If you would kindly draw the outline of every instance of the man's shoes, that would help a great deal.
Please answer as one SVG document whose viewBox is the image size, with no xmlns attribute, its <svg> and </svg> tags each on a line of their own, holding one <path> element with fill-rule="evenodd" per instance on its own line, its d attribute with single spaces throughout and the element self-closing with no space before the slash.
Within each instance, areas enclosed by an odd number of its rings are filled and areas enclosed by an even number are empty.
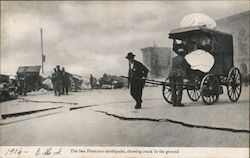
<svg viewBox="0 0 250 158">
<path fill-rule="evenodd" d="M 141 107 L 141 105 L 137 104 L 135 105 L 135 109 L 140 109 Z"/>
<path fill-rule="evenodd" d="M 180 103 L 180 104 L 176 106 L 180 107 L 184 107 L 184 104 Z"/>
<path fill-rule="evenodd" d="M 142 107 L 136 106 L 135 105 L 135 109 L 140 109 Z"/>
<path fill-rule="evenodd" d="M 184 107 L 184 104 L 180 103 L 180 104 L 175 105 L 177 104 L 173 104 L 174 107 Z"/>
</svg>

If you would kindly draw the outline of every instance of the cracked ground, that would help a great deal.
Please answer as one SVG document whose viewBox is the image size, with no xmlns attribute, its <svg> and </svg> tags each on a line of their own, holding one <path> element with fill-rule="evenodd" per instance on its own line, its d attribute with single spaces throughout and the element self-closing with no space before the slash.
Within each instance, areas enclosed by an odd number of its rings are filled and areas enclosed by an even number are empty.
<svg viewBox="0 0 250 158">
<path fill-rule="evenodd" d="M 142 109 L 138 110 L 133 109 L 135 103 L 131 98 L 127 89 L 82 91 L 77 93 L 72 93 L 68 96 L 57 97 L 50 92 L 44 94 L 30 95 L 19 99 L 1 103 L 1 116 L 6 118 L 0 120 L 0 145 L 38 145 L 91 146 L 141 146 L 146 147 L 150 146 L 161 147 L 249 147 L 249 97 L 248 87 L 244 87 L 242 95 L 240 99 L 237 103 L 231 103 L 228 98 L 226 92 L 220 96 L 220 100 L 214 105 L 207 106 L 202 103 L 201 99 L 197 102 L 191 102 L 184 91 L 183 102 L 186 107 L 173 107 L 165 102 L 161 94 L 161 87 L 146 87 L 144 91 Z"/>
</svg>

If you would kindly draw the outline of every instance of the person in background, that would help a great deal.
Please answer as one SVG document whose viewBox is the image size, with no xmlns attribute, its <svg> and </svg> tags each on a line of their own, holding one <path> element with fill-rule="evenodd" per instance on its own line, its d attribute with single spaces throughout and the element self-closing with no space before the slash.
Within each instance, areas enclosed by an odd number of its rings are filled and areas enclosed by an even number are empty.
<svg viewBox="0 0 250 158">
<path fill-rule="evenodd" d="M 213 51 L 213 44 L 214 46 L 213 42 L 209 36 L 206 36 L 202 38 L 201 37 L 200 41 L 199 41 L 201 46 L 199 47 L 202 49 L 206 51 L 207 52 L 212 53 Z"/>
<path fill-rule="evenodd" d="M 63 66 L 62 71 L 63 78 L 62 83 L 62 94 L 64 94 L 68 95 L 68 91 L 70 83 L 69 73 L 66 72 Z"/>
<path fill-rule="evenodd" d="M 187 52 L 188 51 L 178 50 L 174 50 L 177 55 L 178 56 L 173 57 L 172 62 L 172 66 L 169 75 L 169 79 L 171 84 L 172 96 L 172 100 L 173 106 L 183 106 L 185 105 L 181 103 L 182 97 L 183 85 L 182 87 L 183 79 L 186 75 L 186 73 L 189 69 L 190 67 L 188 63 L 186 62 L 185 58 L 184 58 Z"/>
<path fill-rule="evenodd" d="M 24 94 L 25 96 L 27 92 L 29 92 L 32 87 L 30 87 L 30 80 L 31 82 L 30 77 L 31 77 L 29 72 L 26 72 L 24 76 Z"/>
<path fill-rule="evenodd" d="M 94 89 L 94 78 L 92 74 L 90 74 L 90 83 L 91 89 Z"/>
<path fill-rule="evenodd" d="M 52 79 L 51 79 L 53 86 L 54 90 L 54 94 L 57 95 L 57 89 L 56 84 L 56 80 L 57 76 L 56 78 L 57 71 L 56 73 L 57 69 L 55 68 L 54 67 L 54 72 L 52 74 Z"/>
<path fill-rule="evenodd" d="M 136 102 L 135 109 L 137 109 L 141 108 L 142 98 L 142 92 L 145 84 L 145 80 L 147 76 L 149 70 L 141 63 L 138 61 L 134 60 L 135 55 L 131 52 L 129 52 L 125 58 L 128 59 L 129 63 L 128 81 L 128 82 L 130 89 L 131 96 L 133 97 Z"/>
<path fill-rule="evenodd" d="M 57 65 L 56 78 L 56 85 L 58 96 L 60 96 L 62 92 L 62 86 L 63 78 L 63 74 L 61 70 L 59 65 Z"/>
<path fill-rule="evenodd" d="M 175 52 L 179 51 L 186 52 L 187 52 L 187 40 L 182 40 L 181 43 L 178 44 L 176 40 L 177 39 L 174 39 L 173 50 Z"/>
<path fill-rule="evenodd" d="M 21 76 L 19 79 L 19 80 L 20 90 L 19 88 L 20 95 L 26 95 L 25 85 L 24 76 Z"/>
</svg>

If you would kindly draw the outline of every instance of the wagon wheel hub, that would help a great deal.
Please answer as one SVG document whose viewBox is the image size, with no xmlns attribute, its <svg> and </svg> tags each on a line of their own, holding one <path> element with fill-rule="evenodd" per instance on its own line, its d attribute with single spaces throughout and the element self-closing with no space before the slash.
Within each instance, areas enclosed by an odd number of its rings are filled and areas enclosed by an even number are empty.
<svg viewBox="0 0 250 158">
<path fill-rule="evenodd" d="M 237 85 L 234 81 L 232 84 L 231 82 L 231 85 L 233 89 L 236 89 Z"/>
</svg>

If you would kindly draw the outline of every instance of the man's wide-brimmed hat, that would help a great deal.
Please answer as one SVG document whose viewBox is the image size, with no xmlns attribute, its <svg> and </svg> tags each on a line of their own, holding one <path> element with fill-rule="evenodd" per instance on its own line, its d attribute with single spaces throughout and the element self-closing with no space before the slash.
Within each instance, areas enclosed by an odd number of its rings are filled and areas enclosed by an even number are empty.
<svg viewBox="0 0 250 158">
<path fill-rule="evenodd" d="M 125 58 L 130 59 L 134 59 L 135 55 L 131 52 L 129 52 Z"/>
</svg>

